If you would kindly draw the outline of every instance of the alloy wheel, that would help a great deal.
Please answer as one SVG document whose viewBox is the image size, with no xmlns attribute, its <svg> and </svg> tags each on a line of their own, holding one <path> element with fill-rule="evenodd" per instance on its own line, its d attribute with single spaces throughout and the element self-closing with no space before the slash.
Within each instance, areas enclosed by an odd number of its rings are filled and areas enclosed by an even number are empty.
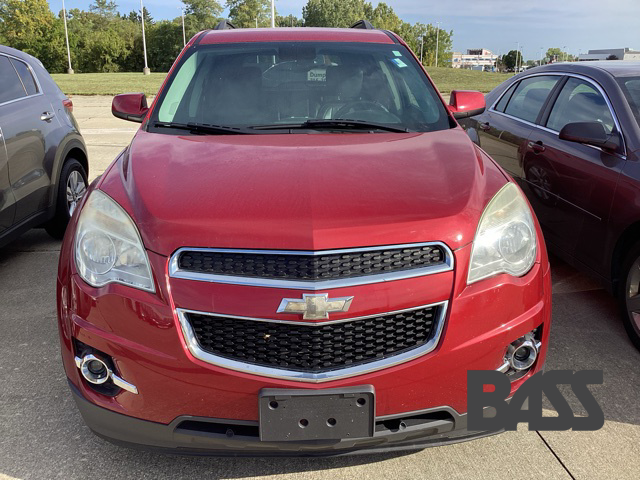
<svg viewBox="0 0 640 480">
<path fill-rule="evenodd" d="M 67 204 L 67 208 L 70 216 L 72 215 L 80 201 L 86 192 L 87 187 L 83 177 L 77 170 L 73 170 L 70 174 L 67 180 L 66 190 Z"/>
</svg>

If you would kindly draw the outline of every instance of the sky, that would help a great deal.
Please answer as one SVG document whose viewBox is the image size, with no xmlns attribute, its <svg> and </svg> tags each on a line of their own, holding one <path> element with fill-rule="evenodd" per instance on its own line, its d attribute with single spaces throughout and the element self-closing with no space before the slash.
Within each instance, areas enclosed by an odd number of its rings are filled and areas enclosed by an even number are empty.
<svg viewBox="0 0 640 480">
<path fill-rule="evenodd" d="M 411 23 L 440 23 L 441 28 L 454 31 L 453 44 L 455 52 L 473 48 L 486 48 L 496 53 L 503 54 L 515 49 L 518 44 L 523 48 L 524 59 L 536 59 L 549 48 L 558 47 L 575 55 L 596 49 L 629 47 L 640 51 L 640 0 L 534 0 L 388 0 L 386 1 L 402 19 Z M 154 19 L 171 19 L 179 15 L 180 0 L 145 0 L 144 4 Z M 299 17 L 307 0 L 276 0 L 276 7 L 280 15 L 294 14 Z M 139 0 L 116 0 L 121 13 L 140 8 Z M 87 9 L 92 0 L 65 0 L 66 7 Z M 50 7 L 56 13 L 61 10 L 62 0 L 49 0 Z"/>
</svg>

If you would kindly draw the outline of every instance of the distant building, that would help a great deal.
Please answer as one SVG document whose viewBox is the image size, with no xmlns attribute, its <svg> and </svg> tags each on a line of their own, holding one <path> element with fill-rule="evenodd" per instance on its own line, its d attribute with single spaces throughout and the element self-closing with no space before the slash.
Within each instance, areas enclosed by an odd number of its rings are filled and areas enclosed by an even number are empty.
<svg viewBox="0 0 640 480">
<path fill-rule="evenodd" d="M 580 54 L 577 61 L 592 61 L 614 59 L 628 61 L 640 61 L 640 51 L 629 49 L 631 48 L 619 48 L 615 49 L 590 50 L 587 54 Z"/>
<path fill-rule="evenodd" d="M 468 49 L 466 54 L 454 52 L 452 58 L 452 64 L 453 68 L 460 68 L 478 70 L 491 70 L 495 68 L 498 57 L 497 55 L 486 49 Z"/>
</svg>

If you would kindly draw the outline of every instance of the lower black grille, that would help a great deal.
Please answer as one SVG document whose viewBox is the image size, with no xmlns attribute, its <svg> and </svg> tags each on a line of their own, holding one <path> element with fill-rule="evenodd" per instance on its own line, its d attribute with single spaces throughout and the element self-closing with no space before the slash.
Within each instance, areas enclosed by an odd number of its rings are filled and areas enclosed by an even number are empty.
<svg viewBox="0 0 640 480">
<path fill-rule="evenodd" d="M 308 281 L 333 280 L 388 273 L 442 265 L 446 265 L 446 252 L 441 245 L 419 245 L 398 248 L 388 247 L 377 250 L 352 251 L 313 255 L 301 253 L 297 254 L 233 252 L 223 252 L 212 250 L 189 250 L 181 252 L 178 259 L 178 266 L 182 271 L 218 275 L 224 275 L 270 279 Z"/>
<path fill-rule="evenodd" d="M 239 319 L 191 313 L 186 315 L 200 346 L 205 352 L 221 357 L 256 365 L 302 372 L 319 373 L 342 369 L 384 359 L 421 347 L 431 340 L 435 334 L 441 306 L 432 306 L 415 310 L 389 314 L 357 320 L 333 323 L 317 326 L 302 323 L 298 324 Z"/>
</svg>

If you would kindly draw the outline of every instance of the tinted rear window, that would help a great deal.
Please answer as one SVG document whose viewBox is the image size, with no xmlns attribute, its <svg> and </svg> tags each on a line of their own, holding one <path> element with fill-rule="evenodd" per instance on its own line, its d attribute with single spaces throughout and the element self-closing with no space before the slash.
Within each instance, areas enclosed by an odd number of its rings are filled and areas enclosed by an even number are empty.
<svg viewBox="0 0 640 480">
<path fill-rule="evenodd" d="M 534 76 L 522 80 L 509 100 L 504 113 L 505 113 L 529 122 L 535 122 L 541 109 L 554 86 L 559 80 L 561 76 Z"/>
<path fill-rule="evenodd" d="M 11 59 L 11 61 L 19 75 L 27 92 L 28 95 L 33 95 L 38 92 L 36 83 L 30 70 L 27 65 L 23 62 L 15 59 Z"/>
<path fill-rule="evenodd" d="M 7 57 L 0 55 L 0 104 L 26 96 L 26 94 L 21 81 L 17 74 L 15 69 Z"/>
<path fill-rule="evenodd" d="M 639 126 L 640 126 L 640 76 L 636 77 L 619 77 L 617 80 L 621 87 L 634 115 Z"/>
</svg>

